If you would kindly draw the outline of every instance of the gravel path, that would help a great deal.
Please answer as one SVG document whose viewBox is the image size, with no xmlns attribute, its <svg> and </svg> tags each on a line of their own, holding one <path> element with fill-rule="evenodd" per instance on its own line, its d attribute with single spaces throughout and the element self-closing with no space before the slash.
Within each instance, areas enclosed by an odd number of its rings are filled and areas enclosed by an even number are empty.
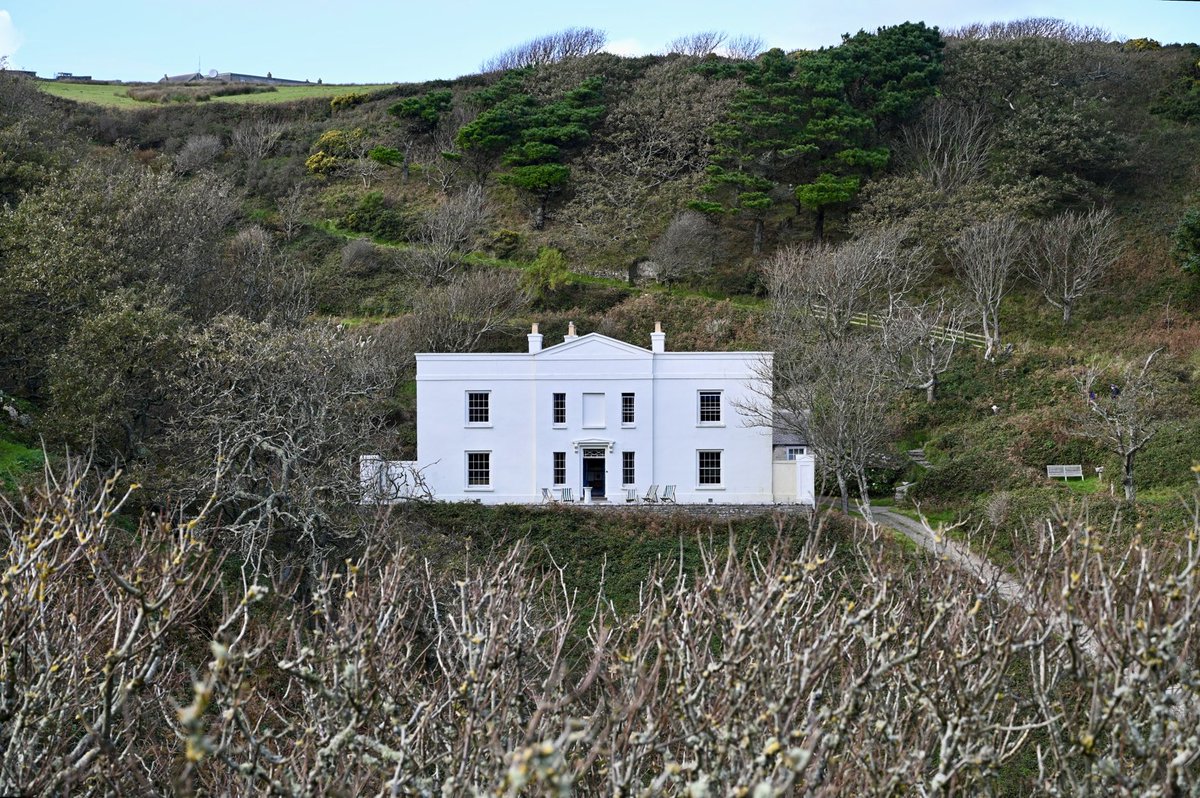
<svg viewBox="0 0 1200 798">
<path fill-rule="evenodd" d="M 871 506 L 871 512 L 876 522 L 892 528 L 902 533 L 920 547 L 978 579 L 984 585 L 995 585 L 996 592 L 1005 601 L 1022 607 L 1031 612 L 1039 612 L 1038 602 L 1029 589 L 1019 580 L 988 559 L 973 552 L 963 543 L 950 539 L 928 529 L 924 525 L 894 511 L 887 507 Z M 1081 628 L 1077 625 L 1076 629 L 1082 649 L 1095 661 L 1102 656 L 1094 634 L 1090 628 Z"/>
</svg>

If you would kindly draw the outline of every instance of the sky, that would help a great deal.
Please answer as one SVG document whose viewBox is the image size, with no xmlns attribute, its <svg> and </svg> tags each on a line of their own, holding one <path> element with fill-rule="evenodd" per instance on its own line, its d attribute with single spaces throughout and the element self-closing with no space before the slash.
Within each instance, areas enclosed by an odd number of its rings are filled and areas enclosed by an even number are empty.
<svg viewBox="0 0 1200 798">
<path fill-rule="evenodd" d="M 139 0 L 0 0 L 0 54 L 8 57 L 10 68 L 33 70 L 45 78 L 61 71 L 103 79 L 150 80 L 200 69 L 239 72 L 330 83 L 392 83 L 455 77 L 477 71 L 485 59 L 531 38 L 571 27 L 591 27 L 607 32 L 609 51 L 624 55 L 660 52 L 674 37 L 709 30 L 760 37 L 768 48 L 807 49 L 838 44 L 841 34 L 912 20 L 948 28 L 975 22 L 1050 16 L 1107 29 L 1117 38 L 1150 37 L 1165 43 L 1200 41 L 1200 3 L 1195 0 L 891 0 L 739 0 L 607 0 L 603 2 L 556 0 L 229 0 L 223 3 Z"/>
</svg>

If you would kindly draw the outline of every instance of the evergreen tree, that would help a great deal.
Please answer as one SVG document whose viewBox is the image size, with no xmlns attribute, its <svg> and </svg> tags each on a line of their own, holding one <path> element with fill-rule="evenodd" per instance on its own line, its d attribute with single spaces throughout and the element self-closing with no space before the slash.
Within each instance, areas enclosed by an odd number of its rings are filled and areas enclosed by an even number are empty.
<svg viewBox="0 0 1200 798">
<path fill-rule="evenodd" d="M 922 100 L 931 95 L 940 73 L 942 41 L 936 29 L 919 23 L 904 24 L 845 37 L 839 47 L 791 55 L 775 48 L 742 69 L 746 86 L 732 106 L 728 119 L 713 131 L 717 144 L 705 190 L 711 199 L 692 204 L 697 210 L 735 212 L 750 217 L 754 223 L 754 252 L 760 252 L 765 219 L 781 186 L 789 188 L 798 206 L 815 212 L 814 238 L 823 238 L 826 209 L 852 201 L 864 181 L 889 162 L 890 151 L 880 144 L 881 135 L 907 118 Z"/>
</svg>

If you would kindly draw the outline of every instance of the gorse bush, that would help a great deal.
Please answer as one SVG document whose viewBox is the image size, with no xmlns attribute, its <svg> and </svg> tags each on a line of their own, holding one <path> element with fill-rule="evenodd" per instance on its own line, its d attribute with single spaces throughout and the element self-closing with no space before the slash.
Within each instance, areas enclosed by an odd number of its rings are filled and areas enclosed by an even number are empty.
<svg viewBox="0 0 1200 798">
<path fill-rule="evenodd" d="M 360 197 L 357 202 L 342 218 L 341 222 L 344 227 L 355 232 L 368 233 L 374 237 L 387 242 L 399 243 L 410 239 L 415 233 L 419 220 L 397 207 L 380 192 L 368 192 Z"/>
</svg>

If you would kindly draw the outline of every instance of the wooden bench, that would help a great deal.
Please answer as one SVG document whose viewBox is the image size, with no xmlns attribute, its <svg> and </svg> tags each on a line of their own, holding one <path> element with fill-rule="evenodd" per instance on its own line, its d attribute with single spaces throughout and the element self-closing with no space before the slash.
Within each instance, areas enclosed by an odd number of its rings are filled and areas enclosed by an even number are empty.
<svg viewBox="0 0 1200 798">
<path fill-rule="evenodd" d="M 1075 464 L 1071 465 L 1046 465 L 1047 478 L 1060 478 L 1067 479 L 1071 477 L 1078 477 L 1083 481 L 1084 477 L 1081 464 Z"/>
</svg>

